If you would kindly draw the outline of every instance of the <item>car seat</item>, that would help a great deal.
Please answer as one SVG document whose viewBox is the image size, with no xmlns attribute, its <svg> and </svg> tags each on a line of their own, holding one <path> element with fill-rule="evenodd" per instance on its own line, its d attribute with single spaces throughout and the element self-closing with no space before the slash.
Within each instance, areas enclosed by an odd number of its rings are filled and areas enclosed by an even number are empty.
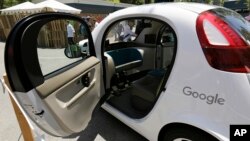
<svg viewBox="0 0 250 141">
<path fill-rule="evenodd" d="M 166 71 L 163 69 L 156 69 L 151 71 L 146 75 L 146 76 L 140 79 L 135 81 L 132 85 L 131 92 L 131 101 L 132 105 L 136 110 L 143 111 L 147 112 L 148 111 L 152 108 L 158 96 L 160 88 L 164 78 Z"/>
</svg>

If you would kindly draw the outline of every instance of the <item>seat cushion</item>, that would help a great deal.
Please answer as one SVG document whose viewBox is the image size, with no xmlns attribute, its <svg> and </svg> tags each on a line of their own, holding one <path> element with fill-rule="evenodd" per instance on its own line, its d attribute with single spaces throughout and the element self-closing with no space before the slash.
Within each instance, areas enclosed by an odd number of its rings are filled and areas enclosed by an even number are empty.
<svg viewBox="0 0 250 141">
<path fill-rule="evenodd" d="M 159 91 L 160 86 L 164 76 L 165 72 L 164 70 L 154 70 L 152 71 L 151 71 L 144 77 L 136 81 L 132 84 L 131 96 L 131 100 L 133 107 L 137 109 L 137 110 L 144 111 L 151 109 L 157 98 L 157 95 Z"/>
</svg>

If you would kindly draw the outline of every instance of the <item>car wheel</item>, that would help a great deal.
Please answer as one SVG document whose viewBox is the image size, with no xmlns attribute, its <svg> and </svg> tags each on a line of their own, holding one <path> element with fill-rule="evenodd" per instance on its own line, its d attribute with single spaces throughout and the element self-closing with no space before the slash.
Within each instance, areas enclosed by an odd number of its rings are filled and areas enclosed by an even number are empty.
<svg viewBox="0 0 250 141">
<path fill-rule="evenodd" d="M 173 128 L 165 132 L 163 139 L 163 141 L 218 141 L 217 139 L 201 130 L 195 128 L 189 127 L 176 127 L 178 128 Z"/>
</svg>

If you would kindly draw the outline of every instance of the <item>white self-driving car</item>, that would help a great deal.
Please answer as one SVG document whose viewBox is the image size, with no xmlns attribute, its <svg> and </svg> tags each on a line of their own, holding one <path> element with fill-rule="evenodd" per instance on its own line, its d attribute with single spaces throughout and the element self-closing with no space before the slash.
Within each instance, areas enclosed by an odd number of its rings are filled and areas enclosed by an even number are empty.
<svg viewBox="0 0 250 141">
<path fill-rule="evenodd" d="M 64 13 L 43 13 L 29 16 L 17 23 L 11 32 L 6 43 L 5 58 L 5 65 L 13 96 L 28 117 L 43 130 L 55 136 L 67 136 L 85 129 L 91 119 L 93 111 L 98 102 L 109 113 L 151 141 L 190 140 L 194 141 L 209 140 L 218 140 L 229 141 L 229 125 L 243 125 L 250 124 L 250 74 L 250 24 L 245 19 L 235 12 L 225 8 L 216 6 L 192 3 L 162 3 L 160 4 L 145 5 L 132 7 L 115 12 L 106 17 L 94 30 L 91 34 L 87 24 L 79 17 Z M 37 38 L 44 26 L 53 22 L 70 20 L 76 29 L 82 23 L 87 30 L 84 39 L 87 43 L 87 52 L 79 52 L 78 48 L 70 49 L 70 45 L 63 48 L 53 48 L 40 49 Z"/>
</svg>

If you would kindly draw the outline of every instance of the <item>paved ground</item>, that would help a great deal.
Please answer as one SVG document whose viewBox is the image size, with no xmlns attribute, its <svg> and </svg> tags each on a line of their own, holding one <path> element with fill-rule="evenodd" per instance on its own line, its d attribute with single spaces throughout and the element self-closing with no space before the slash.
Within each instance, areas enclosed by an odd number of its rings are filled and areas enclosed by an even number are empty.
<svg viewBox="0 0 250 141">
<path fill-rule="evenodd" d="M 2 87 L 0 85 L 0 140 L 3 141 L 19 141 L 23 140 L 21 134 L 20 129 L 17 122 L 12 106 L 10 102 L 9 96 L 3 93 Z M 4 72 L 5 72 L 4 65 L 4 46 L 5 44 L 0 42 L 0 74 L 1 78 Z"/>
<path fill-rule="evenodd" d="M 76 134 L 66 138 L 58 138 L 52 137 L 48 135 L 45 136 L 46 141 L 73 141 L 77 140 L 82 141 L 105 141 L 103 140 L 110 141 L 146 141 L 146 139 L 141 136 L 125 125 L 110 115 L 102 109 L 98 107 L 97 107 L 95 111 L 92 119 L 89 125 L 86 130 L 78 134 Z M 23 141 L 23 139 L 11 104 L 9 99 L 9 95 L 3 94 L 2 89 L 0 86 L 0 141 Z M 4 66 L 4 48 L 5 44 L 1 42 L 0 43 L 0 77 L 2 77 L 2 75 L 5 71 Z"/>
</svg>

